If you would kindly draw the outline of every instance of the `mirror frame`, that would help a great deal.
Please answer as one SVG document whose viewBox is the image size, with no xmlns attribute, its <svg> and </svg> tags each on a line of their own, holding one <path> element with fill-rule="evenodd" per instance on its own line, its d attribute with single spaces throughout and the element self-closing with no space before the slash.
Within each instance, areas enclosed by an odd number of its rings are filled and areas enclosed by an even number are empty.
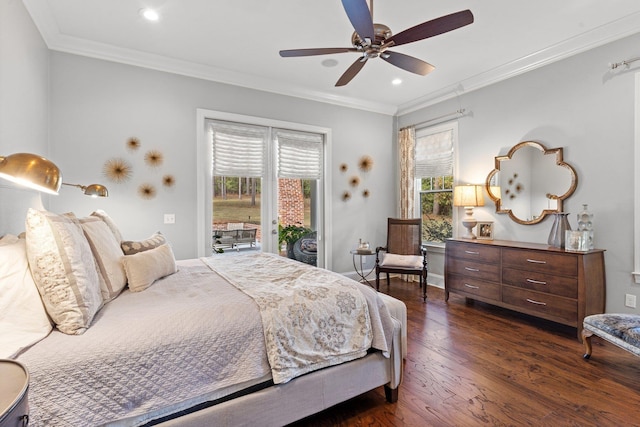
<svg viewBox="0 0 640 427">
<path fill-rule="evenodd" d="M 495 168 L 489 174 L 486 180 L 485 187 L 488 194 L 495 204 L 496 208 L 496 213 L 503 213 L 508 214 L 511 219 L 518 224 L 529 225 L 536 224 L 544 220 L 547 215 L 559 212 L 562 212 L 563 201 L 574 193 L 577 187 L 578 182 L 578 178 L 576 173 L 572 166 L 563 161 L 563 148 L 558 148 L 548 149 L 543 145 L 535 141 L 525 141 L 517 144 L 511 148 L 506 156 L 495 156 Z M 570 172 L 571 178 L 571 183 L 568 190 L 563 194 L 553 198 L 557 200 L 557 208 L 553 210 L 547 209 L 543 209 L 540 215 L 536 218 L 532 220 L 524 220 L 519 218 L 514 215 L 511 209 L 503 209 L 501 205 L 501 199 L 492 194 L 491 189 L 491 183 L 493 178 L 500 170 L 500 162 L 510 160 L 517 151 L 525 147 L 532 147 L 540 150 L 543 155 L 555 154 L 556 158 L 556 165 L 565 168 Z"/>
</svg>

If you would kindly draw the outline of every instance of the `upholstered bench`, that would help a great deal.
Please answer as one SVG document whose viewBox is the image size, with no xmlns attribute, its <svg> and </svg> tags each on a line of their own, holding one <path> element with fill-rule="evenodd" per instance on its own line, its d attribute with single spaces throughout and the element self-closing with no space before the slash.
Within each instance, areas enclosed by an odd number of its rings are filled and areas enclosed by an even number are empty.
<svg viewBox="0 0 640 427">
<path fill-rule="evenodd" d="M 601 338 L 640 357 L 640 315 L 626 314 L 598 314 L 588 316 L 584 318 L 582 335 L 585 348 L 584 358 L 589 359 L 592 352 L 591 339 L 592 335 L 596 335 Z"/>
</svg>

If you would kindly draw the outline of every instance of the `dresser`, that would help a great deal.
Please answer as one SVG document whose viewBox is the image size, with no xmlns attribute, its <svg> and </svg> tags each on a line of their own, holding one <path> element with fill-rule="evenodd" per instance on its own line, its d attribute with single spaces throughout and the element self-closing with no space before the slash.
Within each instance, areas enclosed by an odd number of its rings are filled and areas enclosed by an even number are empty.
<svg viewBox="0 0 640 427">
<path fill-rule="evenodd" d="M 29 422 L 28 413 L 28 400 L 27 396 L 29 380 L 29 376 L 25 367 L 20 363 L 12 360 L 0 359 L 0 427 L 22 427 L 27 426 Z"/>
<path fill-rule="evenodd" d="M 604 250 L 595 249 L 588 252 L 571 252 L 541 244 L 496 240 L 479 240 L 451 239 L 446 242 L 445 257 L 445 301 L 452 292 L 466 297 L 577 328 L 577 336 L 580 341 L 584 316 L 605 312 L 605 281 Z"/>
</svg>

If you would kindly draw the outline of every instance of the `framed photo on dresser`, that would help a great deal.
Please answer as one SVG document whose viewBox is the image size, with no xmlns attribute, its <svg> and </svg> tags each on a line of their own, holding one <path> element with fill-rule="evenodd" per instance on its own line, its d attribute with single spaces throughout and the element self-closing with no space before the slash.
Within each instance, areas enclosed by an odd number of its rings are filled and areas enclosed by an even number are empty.
<svg viewBox="0 0 640 427">
<path fill-rule="evenodd" d="M 494 232 L 493 222 L 489 221 L 477 221 L 477 239 L 486 240 L 493 240 Z"/>
</svg>

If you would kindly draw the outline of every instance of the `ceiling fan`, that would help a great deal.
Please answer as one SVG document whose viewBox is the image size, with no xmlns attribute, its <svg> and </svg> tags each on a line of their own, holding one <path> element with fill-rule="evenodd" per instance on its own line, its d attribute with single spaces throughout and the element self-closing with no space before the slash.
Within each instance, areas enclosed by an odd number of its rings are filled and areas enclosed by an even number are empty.
<svg viewBox="0 0 640 427">
<path fill-rule="evenodd" d="M 410 72 L 421 75 L 425 75 L 432 71 L 435 67 L 428 63 L 416 58 L 396 52 L 390 51 L 389 48 L 421 40 L 451 31 L 475 22 L 471 10 L 461 11 L 419 24 L 394 35 L 386 25 L 373 23 L 373 0 L 370 0 L 370 7 L 365 0 L 342 0 L 343 6 L 349 19 L 355 30 L 352 36 L 352 48 L 321 48 L 282 50 L 278 53 L 283 57 L 291 57 L 308 56 L 352 52 L 360 53 L 361 55 L 344 73 L 334 86 L 343 86 L 349 83 L 362 68 L 368 59 L 379 57 L 391 64 Z"/>
</svg>

